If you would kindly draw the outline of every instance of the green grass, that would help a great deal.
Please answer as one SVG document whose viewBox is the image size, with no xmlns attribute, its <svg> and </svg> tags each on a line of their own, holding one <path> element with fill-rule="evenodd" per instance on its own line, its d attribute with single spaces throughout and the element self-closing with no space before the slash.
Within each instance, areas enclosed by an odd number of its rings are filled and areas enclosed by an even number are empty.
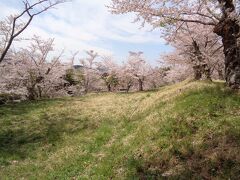
<svg viewBox="0 0 240 180">
<path fill-rule="evenodd" d="M 116 93 L 90 94 L 84 97 L 36 101 L 0 106 L 0 179 L 125 179 L 230 179 L 240 179 L 240 98 L 238 94 L 225 89 L 222 83 L 192 82 L 183 82 L 175 85 L 164 87 L 157 91 L 137 93 Z"/>
</svg>

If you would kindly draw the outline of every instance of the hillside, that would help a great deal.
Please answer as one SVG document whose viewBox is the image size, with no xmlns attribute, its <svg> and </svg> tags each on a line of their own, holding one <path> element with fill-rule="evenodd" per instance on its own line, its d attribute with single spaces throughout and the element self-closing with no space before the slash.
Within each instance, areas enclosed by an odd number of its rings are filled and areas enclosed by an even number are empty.
<svg viewBox="0 0 240 180">
<path fill-rule="evenodd" d="M 138 93 L 117 93 L 91 94 L 84 97 L 56 99 L 33 102 L 27 102 L 11 105 L 0 106 L 0 175 L 1 179 L 36 179 L 90 179 L 162 179 L 166 178 L 177 179 L 199 178 L 204 179 L 240 179 L 240 96 L 224 88 L 223 83 L 191 82 L 186 81 L 178 84 L 161 88 L 157 91 Z"/>
</svg>

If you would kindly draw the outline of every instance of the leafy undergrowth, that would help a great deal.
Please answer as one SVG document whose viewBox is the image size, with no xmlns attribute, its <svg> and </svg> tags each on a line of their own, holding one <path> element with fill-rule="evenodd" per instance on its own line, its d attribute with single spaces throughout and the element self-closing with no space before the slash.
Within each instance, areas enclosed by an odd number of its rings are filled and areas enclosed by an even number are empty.
<svg viewBox="0 0 240 180">
<path fill-rule="evenodd" d="M 131 93 L 127 94 L 123 93 L 90 94 L 84 97 L 47 100 L 0 106 L 0 179 L 128 179 L 240 179 L 240 96 L 224 88 L 223 83 L 189 82 L 183 82 L 172 86 L 164 87 L 155 92 Z"/>
</svg>

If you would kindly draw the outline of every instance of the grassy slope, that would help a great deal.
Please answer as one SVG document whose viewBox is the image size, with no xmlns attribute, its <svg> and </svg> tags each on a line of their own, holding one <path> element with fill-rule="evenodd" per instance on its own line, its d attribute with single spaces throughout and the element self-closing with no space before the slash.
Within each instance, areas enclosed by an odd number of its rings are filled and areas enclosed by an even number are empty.
<svg viewBox="0 0 240 180">
<path fill-rule="evenodd" d="M 68 178 L 79 179 L 134 179 L 145 179 L 180 178 L 185 179 L 190 177 L 194 178 L 225 178 L 240 179 L 240 96 L 225 90 L 222 83 L 184 82 L 179 84 L 163 88 L 156 92 L 151 92 L 123 94 L 94 94 L 83 97 L 40 101 L 32 103 L 28 102 L 0 107 L 0 175 L 1 179 L 17 179 L 21 177 L 29 179 L 64 179 Z"/>
</svg>

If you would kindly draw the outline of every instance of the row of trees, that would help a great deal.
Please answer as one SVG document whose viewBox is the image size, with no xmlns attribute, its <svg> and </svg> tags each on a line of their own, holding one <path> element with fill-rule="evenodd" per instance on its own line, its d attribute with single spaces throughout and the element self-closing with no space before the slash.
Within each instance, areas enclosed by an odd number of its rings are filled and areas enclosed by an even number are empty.
<svg viewBox="0 0 240 180">
<path fill-rule="evenodd" d="M 142 52 L 130 52 L 126 62 L 120 65 L 116 63 L 112 57 L 101 57 L 94 51 L 87 51 L 87 57 L 79 60 L 78 65 L 73 64 L 76 59 L 77 53 L 75 53 L 71 59 L 65 59 L 63 64 L 63 52 L 55 55 L 53 44 L 53 39 L 44 40 L 36 36 L 29 40 L 30 46 L 15 50 L 11 45 L 16 41 L 21 41 L 20 35 L 30 24 L 35 17 L 54 7 L 59 4 L 66 2 L 65 0 L 39 0 L 33 1 L 23 0 L 24 9 L 20 13 L 10 16 L 0 22 L 0 90 L 1 94 L 16 94 L 31 100 L 50 97 L 67 95 L 68 94 L 78 94 L 101 90 L 114 91 L 119 90 L 123 91 L 136 90 L 142 91 L 146 89 L 156 88 L 164 83 L 164 78 L 167 74 L 168 68 L 153 68 L 146 63 Z"/>
<path fill-rule="evenodd" d="M 62 63 L 62 56 L 63 52 L 56 56 L 53 56 L 53 39 L 44 40 L 36 36 L 32 38 L 30 46 L 16 50 L 11 45 L 16 41 L 21 41 L 20 35 L 31 23 L 35 17 L 54 7 L 59 4 L 66 2 L 66 0 L 33 0 L 35 1 L 23 0 L 24 9 L 21 12 L 10 16 L 0 22 L 0 87 L 1 93 L 10 93 L 19 94 L 30 99 L 37 99 L 45 97 L 49 97 L 66 94 L 66 92 L 77 93 L 86 92 L 103 89 L 103 84 L 108 91 L 119 89 L 128 91 L 132 88 L 142 91 L 144 88 L 157 87 L 165 74 L 166 69 L 152 68 L 145 61 L 141 52 L 136 53 L 130 52 L 127 62 L 120 65 L 114 62 L 113 57 L 101 57 L 101 61 L 98 61 L 98 54 L 93 51 L 87 51 L 88 57 L 79 61 L 80 66 L 72 66 L 77 53 L 70 59 L 71 63 Z"/>
<path fill-rule="evenodd" d="M 84 92 L 86 93 L 90 91 L 124 91 L 129 92 L 129 90 L 138 91 L 142 91 L 145 89 L 153 89 L 158 87 L 166 83 L 166 78 L 169 68 L 157 67 L 154 68 L 149 65 L 144 58 L 143 52 L 129 52 L 129 55 L 124 63 L 119 64 L 110 56 L 100 56 L 94 51 L 91 50 L 86 52 L 89 57 L 80 60 L 80 65 L 74 66 L 74 69 L 69 69 L 66 76 L 69 83 L 71 85 L 75 88 L 72 92 Z"/>
<path fill-rule="evenodd" d="M 24 10 L 17 15 L 13 15 L 0 22 L 0 31 L 1 41 L 0 51 L 1 55 L 0 62 L 0 89 L 1 93 L 10 93 L 19 94 L 29 99 L 38 99 L 48 97 L 61 96 L 69 94 L 76 94 L 76 95 L 93 91 L 122 91 L 152 89 L 168 83 L 180 81 L 188 77 L 193 76 L 197 80 L 204 78 L 210 80 L 213 78 L 226 79 L 227 83 L 232 89 L 240 89 L 239 24 L 238 1 L 226 1 L 222 0 L 216 1 L 186 1 L 166 0 L 162 1 L 156 0 L 145 0 L 141 1 L 129 0 L 112 0 L 111 11 L 118 14 L 121 13 L 133 12 L 137 13 L 137 20 L 143 20 L 143 23 L 149 23 L 155 28 L 162 27 L 164 30 L 163 37 L 169 44 L 175 48 L 175 51 L 161 57 L 161 63 L 160 67 L 151 67 L 146 61 L 142 52 L 129 52 L 129 55 L 124 63 L 119 64 L 111 57 L 106 56 L 102 57 L 97 53 L 91 50 L 86 52 L 88 57 L 77 60 L 78 53 L 73 54 L 73 58 L 63 60 L 63 51 L 57 55 L 54 55 L 53 39 L 43 40 L 39 37 L 35 36 L 31 39 L 29 47 L 14 50 L 11 46 L 14 41 L 21 41 L 18 37 L 29 25 L 34 17 L 61 3 L 66 2 L 63 0 L 39 0 L 32 4 L 25 0 L 24 2 Z M 73 65 L 77 61 L 79 65 Z"/>
<path fill-rule="evenodd" d="M 92 50 L 86 51 L 87 57 L 78 60 L 78 65 L 74 65 L 73 61 L 77 62 L 77 53 L 74 54 L 73 57 L 63 63 L 63 52 L 58 55 L 53 56 L 53 39 L 43 40 L 40 37 L 36 36 L 31 41 L 30 46 L 17 51 L 13 51 L 9 52 L 8 59 L 5 59 L 0 65 L 0 87 L 1 93 L 11 93 L 20 95 L 30 100 L 60 96 L 71 94 L 77 95 L 94 91 L 124 91 L 135 90 L 142 91 L 145 89 L 153 89 L 166 83 L 165 77 L 167 76 L 168 68 L 152 68 L 145 60 L 142 52 L 130 52 L 126 62 L 120 65 L 111 57 L 106 56 L 102 57 Z"/>
<path fill-rule="evenodd" d="M 217 70 L 219 74 L 225 76 L 226 81 L 228 86 L 234 89 L 240 89 L 240 48 L 239 44 L 240 30 L 239 20 L 240 0 L 155 0 L 112 0 L 112 3 L 109 7 L 112 13 L 119 14 L 133 12 L 137 15 L 136 21 L 143 21 L 142 25 L 149 23 L 155 28 L 162 28 L 167 36 L 166 40 L 176 48 L 176 52 L 170 55 L 169 59 L 177 60 L 177 64 L 187 64 L 191 66 L 194 72 L 196 79 L 200 79 L 203 75 L 209 79 L 213 71 Z M 222 64 L 224 65 L 225 69 L 224 73 L 222 72 Z"/>
</svg>

